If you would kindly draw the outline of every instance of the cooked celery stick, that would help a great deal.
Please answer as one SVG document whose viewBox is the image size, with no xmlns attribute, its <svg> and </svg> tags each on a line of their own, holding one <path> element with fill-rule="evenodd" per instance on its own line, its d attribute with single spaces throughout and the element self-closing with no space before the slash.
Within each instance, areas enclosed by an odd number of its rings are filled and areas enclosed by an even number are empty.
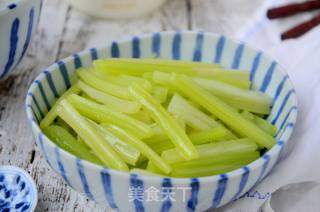
<svg viewBox="0 0 320 212">
<path fill-rule="evenodd" d="M 184 131 L 186 131 L 186 123 L 183 117 L 179 115 L 173 115 L 173 117 L 179 125 L 183 130 Z"/>
<path fill-rule="evenodd" d="M 186 134 L 176 121 L 170 115 L 151 95 L 144 90 L 138 85 L 136 84 L 129 87 L 130 92 L 142 105 L 146 110 L 148 110 L 155 121 L 162 129 L 164 132 L 171 140 L 182 154 L 185 159 L 188 160 L 193 159 L 198 157 L 198 154 L 194 146 Z"/>
<path fill-rule="evenodd" d="M 173 72 L 177 73 L 203 77 L 211 79 L 215 79 L 221 81 L 243 88 L 250 89 L 249 72 L 245 71 L 240 71 L 228 70 L 222 69 L 219 65 L 207 63 L 188 62 L 182 61 L 178 61 L 155 59 L 129 59 L 112 59 L 98 60 L 94 61 L 94 66 L 100 71 L 113 74 L 126 73 L 132 75 L 140 76 L 147 72 L 158 71 L 169 72 Z"/>
<path fill-rule="evenodd" d="M 123 74 L 121 75 L 113 75 L 107 74 L 103 72 L 98 71 L 94 69 L 93 73 L 97 75 L 97 76 L 101 76 L 105 81 L 117 84 L 126 87 L 133 83 L 137 83 L 139 84 L 149 92 L 153 91 L 152 90 L 152 85 L 150 81 L 146 79 L 139 77 L 132 76 Z"/>
<path fill-rule="evenodd" d="M 236 162 L 224 164 L 212 164 L 208 166 L 197 166 L 190 169 L 190 167 L 180 167 L 174 168 L 170 174 L 171 177 L 187 178 L 200 177 L 211 176 L 225 173 L 234 170 L 243 166 L 249 163 L 251 161 L 238 161 Z"/>
<path fill-rule="evenodd" d="M 147 171 L 158 174 L 164 174 L 155 164 L 150 161 L 149 161 L 146 168 Z"/>
<path fill-rule="evenodd" d="M 138 168 L 134 168 L 130 170 L 131 173 L 143 175 L 155 176 L 164 177 L 164 175 L 157 174 L 143 169 Z"/>
<path fill-rule="evenodd" d="M 161 103 L 162 103 L 166 102 L 168 94 L 168 91 L 169 89 L 165 87 L 159 86 L 154 86 L 153 90 L 151 92 L 152 96 L 156 99 Z"/>
<path fill-rule="evenodd" d="M 186 100 L 178 94 L 176 92 L 172 98 L 170 103 L 168 107 L 168 110 L 171 114 L 175 114 L 182 117 L 186 122 L 186 124 L 193 128 L 197 130 L 204 130 L 211 129 L 218 126 L 218 123 L 203 112 L 197 108 L 192 105 Z"/>
<path fill-rule="evenodd" d="M 264 119 L 251 113 L 247 111 L 242 111 L 241 114 L 245 119 L 249 120 L 254 123 L 261 129 L 265 131 L 267 133 L 273 136 L 276 133 L 277 129 L 275 126 L 268 122 Z"/>
<path fill-rule="evenodd" d="M 244 90 L 231 85 L 214 80 L 210 80 L 199 78 L 194 78 L 192 79 L 202 87 L 209 91 L 213 94 L 232 106 L 245 110 L 252 112 L 265 114 L 269 114 L 272 102 L 272 98 L 265 94 L 261 92 L 248 90 Z"/>
<path fill-rule="evenodd" d="M 200 76 L 190 76 L 192 79 L 209 81 L 212 80 L 218 81 L 225 84 L 230 85 L 237 88 L 249 90 L 251 82 L 250 83 L 249 79 L 250 78 L 246 79 L 240 75 L 239 76 L 235 75 L 233 71 L 220 71 L 218 72 L 217 72 L 216 76 L 211 78 Z M 171 88 L 174 91 L 174 87 L 169 83 L 168 78 L 170 77 L 170 73 L 166 72 L 155 71 L 153 72 L 147 72 L 143 74 L 144 78 L 148 79 L 148 80 L 161 85 L 164 85 Z M 236 76 L 230 77 L 229 78 L 230 73 Z"/>
<path fill-rule="evenodd" d="M 55 119 L 57 116 L 57 107 L 61 101 L 67 97 L 68 96 L 72 94 L 77 94 L 81 91 L 80 90 L 77 85 L 78 84 L 76 84 L 71 87 L 65 92 L 63 94 L 61 97 L 59 97 L 55 103 L 44 118 L 42 120 L 40 123 L 40 128 L 42 129 L 49 126 Z"/>
<path fill-rule="evenodd" d="M 171 168 L 169 164 L 165 161 L 157 154 L 147 145 L 143 142 L 134 136 L 119 127 L 115 125 L 112 125 L 102 124 L 103 127 L 122 140 L 133 146 L 137 149 L 146 157 L 151 161 L 155 163 L 160 170 L 167 174 L 171 172 Z"/>
<path fill-rule="evenodd" d="M 242 89 L 216 80 L 210 80 L 202 78 L 194 77 L 192 79 L 201 86 L 223 100 L 227 103 L 236 108 L 244 109 L 252 112 L 259 113 L 267 114 L 270 112 L 270 108 L 272 103 L 272 99 L 264 93 L 255 91 L 247 90 Z M 153 81 L 160 84 L 166 85 L 170 85 L 170 79 L 171 75 L 169 73 L 159 72 L 153 72 Z"/>
<path fill-rule="evenodd" d="M 106 105 L 111 109 L 120 112 L 131 114 L 135 113 L 139 111 L 141 106 L 138 102 L 121 99 L 116 97 L 100 91 L 88 85 L 81 81 L 78 82 L 78 87 L 91 98 L 98 102 Z"/>
<path fill-rule="evenodd" d="M 128 116 L 115 111 L 110 110 L 107 106 L 99 104 L 84 98 L 77 95 L 71 95 L 67 98 L 73 106 L 83 115 L 97 122 L 101 123 L 105 122 L 112 123 L 116 124 L 125 129 L 140 137 L 149 137 L 153 134 L 153 130 L 146 124 L 142 122 Z"/>
<path fill-rule="evenodd" d="M 126 73 L 132 75 L 141 75 L 145 72 L 148 72 L 158 70 L 170 72 L 184 73 L 185 74 L 195 73 L 200 72 L 192 69 L 196 68 L 205 68 L 211 71 L 215 69 L 218 69 L 222 66 L 215 64 L 207 63 L 191 62 L 174 60 L 154 59 L 145 59 L 117 58 L 118 59 L 112 58 L 107 59 L 97 60 L 93 62 L 95 68 L 100 71 L 104 71 L 104 72 L 117 74 L 122 73 Z"/>
<path fill-rule="evenodd" d="M 238 153 L 243 152 L 251 152 L 256 151 L 257 147 L 256 143 L 250 140 L 245 138 L 245 139 L 232 140 L 226 141 L 222 141 L 213 143 L 198 145 L 197 144 L 196 148 L 199 154 L 199 158 L 198 159 L 210 158 L 217 157 L 221 155 Z M 184 160 L 184 159 L 176 148 L 164 151 L 161 155 L 167 162 L 171 164 L 181 162 L 185 161 Z"/>
<path fill-rule="evenodd" d="M 219 141 L 226 138 L 227 134 L 228 131 L 222 126 L 218 126 L 212 129 L 196 132 L 195 132 L 188 134 L 189 137 L 194 145 L 198 145 L 207 143 L 215 141 Z"/>
<path fill-rule="evenodd" d="M 140 109 L 137 113 L 131 114 L 130 115 L 131 117 L 143 122 L 147 124 L 149 124 L 153 123 L 153 121 L 150 115 L 146 110 L 142 109 Z"/>
<path fill-rule="evenodd" d="M 77 74 L 82 81 L 83 81 L 94 88 L 95 88 L 110 95 L 129 100 L 132 100 L 132 98 L 128 91 L 127 87 L 116 84 L 114 83 L 104 81 L 106 80 L 101 79 L 88 71 L 84 70 L 79 70 L 78 69 Z"/>
<path fill-rule="evenodd" d="M 273 137 L 266 133 L 254 124 L 244 118 L 232 108 L 227 104 L 204 89 L 192 80 L 185 76 L 181 75 L 173 76 L 173 80 L 176 86 L 186 95 L 195 101 L 216 116 L 221 120 L 228 126 L 233 130 L 243 136 L 251 139 L 261 145 L 269 149 L 276 143 L 275 139 Z"/>
<path fill-rule="evenodd" d="M 249 76 L 250 75 L 249 72 L 245 71 L 234 70 L 230 70 L 222 69 L 224 70 L 215 71 L 209 74 L 203 74 L 204 75 L 199 74 L 199 76 L 192 76 L 198 78 L 200 78 L 198 77 L 210 80 L 214 80 L 222 82 L 239 88 L 246 89 L 246 90 L 250 89 L 251 84 Z M 204 71 L 200 69 L 199 69 L 197 70 L 200 71 Z M 205 73 L 207 73 L 207 70 L 205 70 L 204 69 Z"/>
<path fill-rule="evenodd" d="M 277 127 L 274 125 L 273 125 L 266 120 L 260 117 L 255 115 L 255 122 L 257 125 L 258 126 L 263 130 L 273 136 L 275 135 L 277 131 Z"/>
<path fill-rule="evenodd" d="M 152 90 L 152 86 L 151 83 L 147 80 L 140 77 L 136 77 L 128 75 L 120 75 L 119 77 L 124 83 L 125 81 L 127 85 L 129 85 L 133 83 L 137 83 L 143 87 L 143 88 L 149 92 L 153 91 Z"/>
<path fill-rule="evenodd" d="M 144 142 L 148 144 L 158 143 L 161 142 L 165 141 L 169 139 L 168 137 L 158 125 L 159 124 L 154 123 L 149 126 L 152 128 L 153 132 L 153 136 L 152 136 L 148 138 L 143 139 Z"/>
<path fill-rule="evenodd" d="M 214 164 L 227 164 L 239 161 L 246 161 L 251 162 L 259 158 L 260 157 L 260 153 L 259 151 L 256 151 L 252 152 L 244 152 L 236 153 L 221 155 L 217 157 L 213 157 L 204 159 L 198 159 L 190 161 L 185 161 L 173 164 L 172 165 L 173 168 L 182 167 L 189 167 L 191 170 L 193 167 L 202 166 L 206 166 Z"/>
<path fill-rule="evenodd" d="M 227 134 L 227 130 L 221 126 L 219 126 L 213 129 L 196 132 L 188 134 L 188 135 L 190 139 L 194 145 L 198 145 L 207 143 L 221 140 L 225 139 Z M 158 142 L 154 143 L 148 143 L 148 144 L 152 149 L 158 153 L 161 153 L 166 150 L 174 148 L 174 145 L 168 140 Z"/>
<path fill-rule="evenodd" d="M 125 162 L 131 165 L 136 165 L 137 161 L 138 161 L 140 156 L 140 152 L 135 148 L 123 141 L 117 137 L 113 135 L 113 134 L 103 127 L 90 120 L 89 120 L 96 128 L 98 130 L 105 140 L 105 141 L 109 143 L 119 155 Z"/>
<path fill-rule="evenodd" d="M 72 131 L 71 127 L 63 120 L 59 117 L 57 117 L 56 120 L 55 124 L 63 128 L 69 132 L 70 134 L 71 132 L 69 131 Z"/>
<path fill-rule="evenodd" d="M 72 154 L 82 159 L 90 161 L 97 164 L 102 165 L 102 164 L 101 160 L 94 155 L 88 148 L 85 143 L 77 141 L 67 130 L 59 126 L 53 125 L 51 125 L 43 129 L 43 131 L 46 135 L 49 138 L 58 145 L 58 146 Z"/>
<path fill-rule="evenodd" d="M 58 115 L 67 123 L 71 126 L 76 133 L 81 137 L 90 148 L 97 157 L 108 167 L 120 170 L 127 171 L 129 170 L 127 165 L 122 159 L 104 139 L 102 136 L 89 121 L 78 113 L 73 107 L 67 100 L 62 100 L 59 104 L 57 111 Z"/>
</svg>

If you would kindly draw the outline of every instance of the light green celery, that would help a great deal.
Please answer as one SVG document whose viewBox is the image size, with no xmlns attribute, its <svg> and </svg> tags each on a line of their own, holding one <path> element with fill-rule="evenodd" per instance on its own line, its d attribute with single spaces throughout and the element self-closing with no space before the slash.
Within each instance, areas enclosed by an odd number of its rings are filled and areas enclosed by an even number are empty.
<svg viewBox="0 0 320 212">
<path fill-rule="evenodd" d="M 57 110 L 58 114 L 84 141 L 90 148 L 93 152 L 102 162 L 102 163 L 108 167 L 120 170 L 126 171 L 130 170 L 126 164 L 118 154 L 114 150 L 109 144 L 109 143 L 105 141 L 103 137 L 87 119 L 79 114 L 75 108 L 66 100 L 62 100 L 59 104 Z"/>
<path fill-rule="evenodd" d="M 211 129 L 219 125 L 218 124 L 214 119 L 213 119 L 199 109 L 192 105 L 186 100 L 178 94 L 176 92 L 172 98 L 170 104 L 169 102 L 168 111 L 172 114 L 174 114 L 180 116 L 185 120 L 186 124 L 193 128 L 197 130 L 204 130 Z"/>
<path fill-rule="evenodd" d="M 242 75 L 247 76 L 246 72 L 223 71 L 222 71 L 220 70 L 221 71 L 212 72 L 214 75 L 214 77 L 210 77 L 189 75 L 192 79 L 204 80 L 205 81 L 210 80 L 208 81 L 213 80 L 244 90 L 249 90 L 251 82 L 243 77 L 241 77 Z M 168 86 L 172 89 L 174 89 L 174 87 L 170 85 L 169 81 L 168 80 L 170 76 L 171 73 L 165 72 L 155 71 L 153 72 L 148 72 L 144 74 L 144 76 L 153 82 L 159 84 L 163 85 Z M 240 79 L 243 78 L 245 79 Z"/>
<path fill-rule="evenodd" d="M 164 175 L 157 174 L 143 169 L 138 168 L 134 168 L 129 171 L 134 174 L 144 175 L 155 176 L 164 177 Z"/>
<path fill-rule="evenodd" d="M 126 87 L 130 85 L 130 84 L 137 83 L 141 85 L 143 87 L 149 92 L 153 91 L 152 90 L 152 85 L 150 81 L 146 79 L 139 77 L 124 74 L 120 75 L 113 75 L 95 70 L 94 72 L 97 76 L 101 76 L 105 81 L 109 82 Z M 102 75 L 104 75 L 103 77 Z"/>
<path fill-rule="evenodd" d="M 169 89 L 165 87 L 161 86 L 154 86 L 154 87 L 151 92 L 152 96 L 156 99 L 161 103 L 162 103 L 166 102 L 168 95 L 168 93 Z"/>
<path fill-rule="evenodd" d="M 78 82 L 78 87 L 80 88 L 82 92 L 86 93 L 89 97 L 93 99 L 97 102 L 107 105 L 110 109 L 120 112 L 131 114 L 138 112 L 140 110 L 141 106 L 138 102 L 121 99 L 117 97 L 108 94 L 104 92 L 98 90 L 92 87 L 81 81 Z"/>
<path fill-rule="evenodd" d="M 141 76 L 146 72 L 159 71 L 170 73 L 172 72 L 182 74 L 187 74 L 190 76 L 198 76 L 210 79 L 214 79 L 243 88 L 248 89 L 250 88 L 249 73 L 250 72 L 237 70 L 238 71 L 224 69 L 220 66 L 216 64 L 193 62 L 189 62 L 174 60 L 150 59 L 130 59 L 127 58 L 123 59 L 113 59 L 95 60 L 94 65 L 98 70 L 110 74 L 116 74 L 125 73 L 130 75 Z"/>
<path fill-rule="evenodd" d="M 237 133 L 243 136 L 251 139 L 257 143 L 269 149 L 276 143 L 275 139 L 271 136 L 249 121 L 245 119 L 237 112 L 227 104 L 221 100 L 204 89 L 192 80 L 185 76 L 181 75 L 173 76 L 173 81 L 178 88 L 186 95 L 205 108 L 217 117 L 226 124 L 229 128 L 233 130 Z"/>
<path fill-rule="evenodd" d="M 193 167 L 191 170 L 190 167 L 178 167 L 174 168 L 170 174 L 170 177 L 185 178 L 203 177 L 207 176 L 211 176 L 225 173 L 242 167 L 250 162 L 251 161 L 239 161 L 235 162 L 226 164 L 211 164 L 207 166 L 201 166 Z"/>
<path fill-rule="evenodd" d="M 49 126 L 44 128 L 43 131 L 47 137 L 51 139 L 54 142 L 61 148 L 74 155 L 82 159 L 90 161 L 97 164 L 102 165 L 102 164 L 101 160 L 94 155 L 88 148 L 86 144 L 80 141 L 77 141 L 75 137 L 74 137 L 65 129 L 59 126 L 55 125 L 51 125 Z"/>
<path fill-rule="evenodd" d="M 217 157 L 213 157 L 205 159 L 198 159 L 190 161 L 185 161 L 173 164 L 172 165 L 173 168 L 182 167 L 188 167 L 191 169 L 195 168 L 193 167 L 204 166 L 209 166 L 213 164 L 228 164 L 233 163 L 239 161 L 247 162 L 251 162 L 259 158 L 260 157 L 260 153 L 259 151 L 255 151 L 253 152 L 246 152 L 236 153 L 221 155 Z"/>
<path fill-rule="evenodd" d="M 183 117 L 179 115 L 173 115 L 173 117 L 179 125 L 183 130 L 184 131 L 186 132 L 186 123 Z"/>
<path fill-rule="evenodd" d="M 203 88 L 204 88 L 223 100 L 230 105 L 236 108 L 244 109 L 253 112 L 258 113 L 269 114 L 272 100 L 269 96 L 261 92 L 256 91 L 246 90 L 237 87 L 223 82 L 219 82 L 218 80 L 210 80 L 202 78 L 196 77 L 189 77 L 197 83 Z M 157 72 L 153 72 L 153 81 L 160 84 L 173 87 L 174 85 L 170 84 L 171 74 L 163 72 L 155 71 Z"/>
<path fill-rule="evenodd" d="M 147 171 L 157 174 L 164 174 L 153 162 L 149 161 L 146 168 Z"/>
<path fill-rule="evenodd" d="M 88 71 L 84 70 L 79 70 L 76 72 L 80 79 L 86 83 L 94 88 L 111 95 L 121 98 L 129 100 L 132 100 L 132 98 L 126 86 L 121 86 L 117 84 L 106 81 L 100 78 Z"/>
<path fill-rule="evenodd" d="M 127 115 L 114 111 L 110 110 L 107 106 L 99 104 L 85 98 L 81 97 L 77 95 L 69 95 L 68 100 L 79 112 L 81 114 L 96 122 L 102 123 L 106 122 L 116 124 L 121 127 L 138 136 L 139 137 L 148 137 L 152 136 L 153 132 L 150 126 Z"/>
<path fill-rule="evenodd" d="M 194 145 L 198 145 L 212 142 L 219 141 L 225 139 L 226 139 L 227 134 L 227 130 L 221 126 L 218 126 L 218 127 L 208 130 L 201 131 L 188 134 L 188 135 L 190 139 Z M 148 144 L 152 149 L 158 153 L 161 153 L 166 150 L 174 148 L 174 146 L 169 140 L 165 140 L 163 141 L 152 143 L 148 143 Z"/>
<path fill-rule="evenodd" d="M 158 102 L 148 93 L 139 85 L 136 84 L 129 87 L 129 91 L 136 100 L 140 102 L 145 109 L 148 110 L 155 121 L 162 129 L 164 132 L 176 146 L 186 160 L 190 160 L 198 157 L 198 154 L 194 146 L 184 131 L 168 112 L 164 109 L 162 105 Z"/>
<path fill-rule="evenodd" d="M 154 123 L 149 126 L 152 128 L 153 132 L 153 136 L 152 136 L 148 138 L 143 139 L 143 140 L 146 144 L 150 144 L 157 143 L 165 141 L 169 139 L 168 137 L 158 125 L 157 123 Z"/>
<path fill-rule="evenodd" d="M 152 84 L 147 80 L 140 77 L 138 77 L 127 75 L 121 75 L 118 77 L 129 85 L 133 83 L 137 83 L 143 87 L 143 88 L 149 92 L 153 91 L 152 90 Z"/>
<path fill-rule="evenodd" d="M 241 114 L 245 119 L 249 120 L 254 123 L 261 129 L 265 131 L 267 133 L 273 136 L 276 132 L 277 130 L 276 126 L 273 125 L 264 119 L 251 113 L 247 111 L 242 111 Z"/>
<path fill-rule="evenodd" d="M 89 120 L 96 128 L 98 130 L 105 140 L 105 141 L 109 143 L 119 155 L 125 162 L 131 165 L 136 165 L 136 164 L 138 161 L 140 156 L 140 152 L 135 148 L 127 143 L 128 142 L 123 141 L 116 136 L 115 136 L 108 130 L 101 126 L 90 120 Z"/>
<path fill-rule="evenodd" d="M 226 138 L 228 131 L 222 126 L 218 126 L 212 129 L 196 132 L 195 132 L 188 134 L 189 137 L 194 145 L 198 145 L 216 141 L 219 141 Z"/>
<path fill-rule="evenodd" d="M 119 127 L 115 125 L 109 125 L 103 124 L 101 125 L 105 128 L 120 139 L 127 142 L 128 144 L 133 146 L 138 150 L 147 158 L 151 161 L 156 164 L 159 169 L 163 172 L 167 174 L 171 172 L 171 168 L 169 164 L 164 160 L 147 145 L 139 139 L 137 138 L 133 135 L 127 132 Z"/>
<path fill-rule="evenodd" d="M 265 94 L 261 92 L 241 89 L 231 85 L 214 80 L 210 80 L 199 78 L 191 78 L 202 87 L 209 91 L 216 96 L 220 98 L 224 101 L 230 105 L 240 109 L 247 110 L 251 112 L 259 113 L 264 114 L 269 114 L 271 107 L 272 102 L 272 98 Z"/>
<path fill-rule="evenodd" d="M 57 116 L 57 107 L 61 101 L 67 97 L 68 96 L 72 94 L 77 94 L 81 91 L 80 90 L 77 85 L 78 84 L 76 84 L 71 87 L 65 92 L 63 94 L 61 97 L 59 97 L 55 103 L 46 115 L 42 120 L 40 123 L 40 128 L 42 129 L 49 126 L 55 119 Z"/>
<path fill-rule="evenodd" d="M 55 125 L 57 125 L 63 128 L 68 131 L 68 132 L 72 134 L 72 130 L 70 126 L 63 120 L 59 117 L 57 117 L 56 120 Z"/>
<path fill-rule="evenodd" d="M 93 62 L 94 66 L 97 70 L 115 74 L 124 73 L 132 75 L 141 75 L 145 72 L 147 72 L 159 70 L 169 72 L 174 72 L 188 74 L 197 74 L 199 71 L 193 69 L 198 68 L 205 68 L 206 70 L 200 72 L 209 72 L 216 69 L 220 69 L 220 65 L 208 63 L 191 62 L 175 60 L 153 59 L 146 59 L 112 58 L 106 59 L 96 60 Z"/>
<path fill-rule="evenodd" d="M 143 122 L 147 124 L 152 124 L 153 122 L 153 121 L 150 115 L 146 110 L 142 109 L 140 109 L 137 113 L 131 114 L 130 115 L 131 117 Z"/>
<path fill-rule="evenodd" d="M 202 74 L 198 74 L 198 76 L 192 76 L 195 77 L 199 77 L 210 80 L 214 80 L 226 83 L 227 84 L 240 88 L 247 90 L 249 90 L 251 85 L 250 76 L 249 78 L 250 73 L 248 71 L 230 70 L 224 69 L 212 71 L 208 70 L 204 70 L 198 69 L 199 72 L 204 71 L 204 73 Z"/>
<path fill-rule="evenodd" d="M 245 138 L 245 139 L 230 140 L 211 143 L 199 145 L 195 146 L 199 154 L 199 158 L 197 159 L 211 158 L 216 157 L 227 154 L 231 154 L 243 152 L 249 152 L 256 151 L 257 147 L 256 143 L 250 140 Z M 166 160 L 167 162 L 171 164 L 185 161 L 184 159 L 176 148 L 168 150 L 165 151 L 161 154 L 162 158 Z"/>
</svg>

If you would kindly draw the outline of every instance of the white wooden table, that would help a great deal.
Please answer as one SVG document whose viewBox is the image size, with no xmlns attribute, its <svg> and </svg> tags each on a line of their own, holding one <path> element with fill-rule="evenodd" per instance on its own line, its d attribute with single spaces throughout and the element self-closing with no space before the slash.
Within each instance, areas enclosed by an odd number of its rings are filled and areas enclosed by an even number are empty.
<svg viewBox="0 0 320 212">
<path fill-rule="evenodd" d="M 38 28 L 27 54 L 22 63 L 10 77 L 0 84 L 0 165 L 16 165 L 28 171 L 35 180 L 38 188 L 39 196 L 37 211 L 110 211 L 106 206 L 98 205 L 73 191 L 66 185 L 58 175 L 51 170 L 38 150 L 33 138 L 30 127 L 27 122 L 24 106 L 25 96 L 27 89 L 35 77 L 46 67 L 58 59 L 63 58 L 75 52 L 91 47 L 102 45 L 113 40 L 129 37 L 133 35 L 155 31 L 192 29 L 221 33 L 231 36 L 241 27 L 242 27 L 263 1 L 240 0 L 170 0 L 159 10 L 146 17 L 128 21 L 115 21 L 92 18 L 76 10 L 64 0 L 45 0 Z"/>
</svg>

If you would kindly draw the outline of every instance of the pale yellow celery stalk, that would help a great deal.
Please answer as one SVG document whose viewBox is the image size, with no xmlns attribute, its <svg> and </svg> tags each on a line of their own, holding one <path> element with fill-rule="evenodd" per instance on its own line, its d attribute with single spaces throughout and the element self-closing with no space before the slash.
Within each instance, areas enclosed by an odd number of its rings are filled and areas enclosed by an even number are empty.
<svg viewBox="0 0 320 212">
<path fill-rule="evenodd" d="M 103 127 L 109 131 L 115 136 L 126 142 L 131 145 L 137 149 L 147 158 L 154 163 L 155 163 L 158 168 L 163 172 L 167 174 L 171 172 L 171 168 L 169 164 L 164 160 L 147 145 L 139 139 L 137 138 L 133 135 L 127 132 L 119 127 L 115 125 L 102 124 Z"/>
<path fill-rule="evenodd" d="M 140 138 L 144 138 L 152 136 L 153 132 L 150 126 L 125 114 L 110 110 L 107 106 L 99 104 L 85 98 L 81 97 L 77 95 L 71 95 L 67 98 L 73 106 L 83 115 L 97 122 L 101 123 L 106 122 L 116 124 L 134 134 Z"/>
<path fill-rule="evenodd" d="M 61 101 L 67 97 L 68 96 L 72 94 L 77 94 L 81 91 L 80 90 L 77 85 L 78 84 L 76 84 L 71 87 L 65 92 L 63 94 L 61 97 L 59 97 L 55 103 L 46 115 L 42 120 L 40 123 L 40 128 L 42 129 L 49 126 L 55 119 L 57 116 L 57 107 Z"/>
<path fill-rule="evenodd" d="M 81 81 L 78 82 L 78 87 L 91 98 L 97 102 L 101 103 L 108 106 L 111 109 L 120 112 L 131 114 L 138 112 L 140 110 L 141 106 L 138 102 L 121 99 L 112 95 L 107 94 L 92 87 Z"/>
<path fill-rule="evenodd" d="M 242 139 L 232 140 L 227 141 L 223 141 L 205 144 L 200 145 L 196 145 L 196 148 L 199 154 L 199 159 L 211 158 L 218 157 L 222 155 L 239 153 L 244 152 L 252 152 L 256 151 L 258 147 L 255 142 L 252 141 L 246 138 Z M 179 152 L 175 147 L 174 149 L 170 149 L 163 152 L 162 151 L 161 157 L 171 164 L 177 163 L 185 161 L 181 154 Z"/>
<path fill-rule="evenodd" d="M 84 70 L 78 70 L 76 73 L 82 81 L 95 88 L 110 95 L 129 100 L 132 100 L 132 98 L 128 91 L 128 90 L 126 86 L 121 86 L 117 84 L 105 81 L 105 80 L 100 78 L 93 74 L 88 71 Z"/>
<path fill-rule="evenodd" d="M 104 140 L 102 136 L 88 120 L 79 114 L 75 108 L 66 100 L 62 100 L 59 104 L 57 111 L 58 115 L 79 135 L 90 148 L 97 157 L 101 160 L 103 164 L 110 168 L 113 168 L 119 170 L 128 171 L 129 169 L 125 162 L 124 162 L 109 144 Z"/>
<path fill-rule="evenodd" d="M 172 79 L 176 86 L 187 96 L 202 106 L 221 120 L 229 127 L 237 133 L 245 137 L 247 137 L 259 144 L 269 149 L 276 143 L 275 139 L 273 137 L 266 133 L 254 124 L 244 118 L 236 111 L 227 104 L 221 100 L 204 89 L 192 80 L 187 77 L 183 75 L 173 75 Z"/>
<path fill-rule="evenodd" d="M 186 160 L 190 160 L 198 157 L 198 154 L 194 146 L 184 131 L 168 112 L 164 109 L 162 105 L 158 102 L 148 93 L 139 85 L 136 84 L 129 87 L 129 90 L 132 95 L 146 110 L 150 112 L 151 115 L 157 124 L 161 127 L 164 132 L 171 140 L 182 154 Z"/>
</svg>

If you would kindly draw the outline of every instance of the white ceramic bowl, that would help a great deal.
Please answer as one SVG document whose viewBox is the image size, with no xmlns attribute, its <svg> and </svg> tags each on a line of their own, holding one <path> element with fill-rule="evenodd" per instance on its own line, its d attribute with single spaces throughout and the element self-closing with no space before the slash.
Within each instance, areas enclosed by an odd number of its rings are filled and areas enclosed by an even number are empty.
<svg viewBox="0 0 320 212">
<path fill-rule="evenodd" d="M 271 170 L 277 162 L 292 132 L 297 117 L 297 100 L 295 92 L 287 76 L 277 63 L 263 54 L 248 47 L 244 44 L 235 42 L 221 35 L 199 32 L 162 32 L 140 37 L 134 37 L 130 40 L 112 44 L 98 49 L 94 48 L 71 56 L 54 64 L 42 72 L 30 87 L 26 100 L 26 109 L 37 144 L 48 163 L 71 187 L 95 201 L 108 203 L 112 207 L 124 211 L 179 211 L 192 210 L 200 211 L 221 206 L 238 198 L 263 179 Z M 273 97 L 274 101 L 272 110 L 268 120 L 276 125 L 279 129 L 276 136 L 277 144 L 260 158 L 244 167 L 221 175 L 189 179 L 165 178 L 133 174 L 105 168 L 80 159 L 59 148 L 42 133 L 39 127 L 39 122 L 54 103 L 55 98 L 60 96 L 76 79 L 74 71 L 80 67 L 90 66 L 95 59 L 113 57 L 151 57 L 155 55 L 164 58 L 199 61 L 220 63 L 227 67 L 237 69 L 250 70 L 253 89 L 262 91 Z M 153 201 L 146 199 L 151 192 L 157 193 L 162 190 L 171 191 L 175 201 L 169 198 L 159 201 Z M 183 195 L 183 189 L 187 190 L 186 195 Z M 140 201 L 143 194 L 144 200 Z"/>
<path fill-rule="evenodd" d="M 41 5 L 42 0 L 14 0 L 15 3 L 11 3 L 6 6 L 0 8 L 0 79 L 4 78 L 7 74 L 13 70 L 15 66 L 19 63 L 25 54 L 30 42 L 32 35 L 36 28 L 38 22 Z"/>
</svg>

